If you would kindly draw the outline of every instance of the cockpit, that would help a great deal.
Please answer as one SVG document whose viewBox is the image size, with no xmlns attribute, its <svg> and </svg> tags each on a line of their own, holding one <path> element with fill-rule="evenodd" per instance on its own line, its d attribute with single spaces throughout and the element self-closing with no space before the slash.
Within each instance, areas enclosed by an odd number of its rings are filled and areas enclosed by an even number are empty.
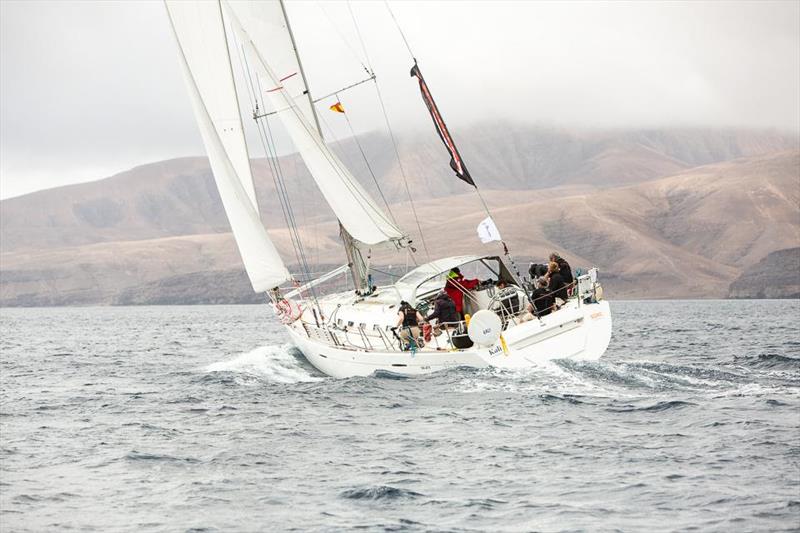
<svg viewBox="0 0 800 533">
<path fill-rule="evenodd" d="M 490 309 L 503 313 L 517 314 L 524 308 L 526 302 L 525 291 L 519 286 L 519 282 L 499 256 L 456 256 L 422 265 L 411 271 L 396 282 L 395 286 L 403 299 L 410 302 L 424 315 L 432 306 L 433 299 L 445 286 L 448 274 L 457 267 L 465 279 L 480 281 L 475 288 L 464 292 L 464 314 L 472 314 L 481 309 Z"/>
</svg>

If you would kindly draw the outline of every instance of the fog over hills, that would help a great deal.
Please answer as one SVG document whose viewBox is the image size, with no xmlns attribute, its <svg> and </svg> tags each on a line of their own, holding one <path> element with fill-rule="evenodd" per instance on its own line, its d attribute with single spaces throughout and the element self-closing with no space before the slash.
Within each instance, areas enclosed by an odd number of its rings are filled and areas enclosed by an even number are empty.
<svg viewBox="0 0 800 533">
<path fill-rule="evenodd" d="M 653 130 L 580 132 L 497 123 L 469 128 L 455 139 L 512 250 L 521 260 L 542 259 L 549 250 L 558 249 L 576 266 L 600 266 L 611 297 L 726 297 L 732 282 L 771 253 L 800 244 L 800 152 L 797 138 L 770 131 L 721 130 Z M 247 301 L 259 298 L 250 293 L 206 159 L 198 157 L 164 161 L 141 166 L 103 180 L 38 192 L 0 202 L 0 305 L 31 305 Z M 471 189 L 452 175 L 439 140 L 406 138 L 399 143 L 403 166 L 428 245 L 433 257 L 495 248 L 478 242 L 474 228 L 485 215 Z M 344 262 L 333 217 L 297 156 L 281 157 L 277 167 L 284 176 L 313 261 L 321 267 Z M 376 179 L 370 173 L 351 138 L 333 146 L 380 203 L 374 181 L 378 182 L 400 224 L 415 237 L 420 262 L 426 260 L 391 143 L 383 136 L 375 134 L 359 138 Z M 288 263 L 293 256 L 274 187 L 271 161 L 253 160 L 261 215 Z M 405 263 L 405 257 L 378 254 L 375 260 L 385 264 Z"/>
</svg>

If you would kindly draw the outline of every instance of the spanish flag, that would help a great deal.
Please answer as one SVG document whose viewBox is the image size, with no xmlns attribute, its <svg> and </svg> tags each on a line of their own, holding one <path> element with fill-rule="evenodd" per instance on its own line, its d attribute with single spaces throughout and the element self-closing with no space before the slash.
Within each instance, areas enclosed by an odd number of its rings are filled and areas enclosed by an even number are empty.
<svg viewBox="0 0 800 533">
<path fill-rule="evenodd" d="M 341 102 L 337 102 L 337 103 L 331 106 L 330 105 L 330 110 L 340 113 L 345 113 L 345 111 Z"/>
</svg>

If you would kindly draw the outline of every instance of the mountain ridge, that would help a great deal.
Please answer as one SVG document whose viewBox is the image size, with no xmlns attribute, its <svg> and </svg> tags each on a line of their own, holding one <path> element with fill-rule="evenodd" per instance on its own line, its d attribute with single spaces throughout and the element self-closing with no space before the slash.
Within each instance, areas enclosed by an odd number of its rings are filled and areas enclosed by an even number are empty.
<svg viewBox="0 0 800 533">
<path fill-rule="evenodd" d="M 601 141 L 607 146 L 598 152 L 588 148 L 566 167 L 595 169 L 584 176 L 561 178 L 558 186 L 514 189 L 510 186 L 549 182 L 511 180 L 500 188 L 482 187 L 483 195 L 519 262 L 543 259 L 552 249 L 560 250 L 575 267 L 599 265 L 611 297 L 727 297 L 731 282 L 774 250 L 796 247 L 800 239 L 800 151 L 794 148 L 795 138 L 724 133 L 713 139 L 708 132 L 677 143 L 676 134 L 624 132 Z M 0 202 L 0 305 L 51 305 L 166 302 L 160 291 L 186 303 L 252 300 L 241 293 L 242 267 L 205 158 L 180 158 L 138 167 L 95 183 L 39 192 Z M 428 158 L 446 186 L 414 198 L 427 245 L 439 256 L 476 251 L 475 226 L 485 216 L 474 193 L 442 166 L 445 151 L 434 144 L 430 152 L 421 149 L 416 165 Z M 288 184 L 305 197 L 295 211 L 314 264 L 340 264 L 346 260 L 339 244 L 335 219 L 320 208 L 322 199 L 308 187 L 310 178 L 293 155 L 279 162 L 297 181 Z M 254 161 L 260 205 L 270 234 L 285 258 L 295 257 L 272 192 L 265 159 Z M 394 170 L 385 152 L 383 186 L 402 189 L 402 194 L 388 194 L 401 226 L 410 230 L 423 261 L 424 253 L 401 178 Z M 699 160 L 742 152 L 759 153 L 693 167 L 673 155 Z M 202 272 L 219 272 L 220 290 L 215 292 L 192 287 L 213 277 Z M 372 264 L 387 265 L 405 261 L 377 251 Z M 518 147 L 512 157 L 524 160 L 529 154 Z M 620 168 L 616 179 L 607 178 L 614 168 Z M 655 162 L 643 173 L 649 157 Z M 669 169 L 670 175 L 654 176 Z"/>
<path fill-rule="evenodd" d="M 550 128 L 514 126 L 475 127 L 461 136 L 461 152 L 473 156 L 469 166 L 482 189 L 536 189 L 575 185 L 603 188 L 655 179 L 702 164 L 798 147 L 798 138 L 771 131 L 746 132 L 735 130 L 647 130 L 612 132 L 571 132 Z M 185 157 L 142 165 L 101 180 L 51 189 L 0 201 L 0 249 L 7 251 L 22 247 L 61 246 L 127 239 L 228 231 L 228 224 L 205 157 Z M 454 179 L 446 163 L 446 153 L 436 137 L 429 136 L 420 139 L 401 138 L 399 144 L 408 185 L 416 196 L 437 198 L 465 192 L 464 183 Z M 296 154 L 290 154 L 277 161 L 299 218 L 305 223 L 334 218 Z M 388 138 L 372 133 L 359 139 L 386 197 L 402 202 L 408 199 L 403 179 Z M 267 227 L 280 227 L 284 224 L 267 159 L 254 159 L 252 163 L 260 211 Z M 380 196 L 352 138 L 331 143 L 374 198 Z M 508 154 L 502 151 L 514 147 Z"/>
</svg>

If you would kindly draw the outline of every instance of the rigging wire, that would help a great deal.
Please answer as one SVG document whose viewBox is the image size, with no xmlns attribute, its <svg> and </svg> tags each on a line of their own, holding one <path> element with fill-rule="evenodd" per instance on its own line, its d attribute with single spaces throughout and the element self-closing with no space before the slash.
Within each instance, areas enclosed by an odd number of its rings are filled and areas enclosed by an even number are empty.
<svg viewBox="0 0 800 533">
<path fill-rule="evenodd" d="M 262 133 L 260 126 L 257 121 L 257 130 L 264 149 L 267 161 L 279 201 L 284 219 L 288 227 L 290 227 L 290 217 L 287 211 L 288 204 L 286 204 L 276 177 L 280 171 L 273 168 L 276 162 L 271 156 L 272 151 L 267 149 L 268 144 Z M 247 63 L 246 55 L 242 45 L 239 57 L 240 65 L 248 80 L 247 91 L 251 106 L 255 110 L 259 107 L 258 94 L 253 83 L 252 75 Z M 294 234 L 290 231 L 290 239 L 299 267 L 301 264 L 299 257 L 298 243 L 296 242 Z M 235 43 L 235 32 L 231 32 L 232 37 Z"/>
<path fill-rule="evenodd" d="M 387 235 L 377 224 L 381 223 L 396 228 L 394 224 L 382 214 L 363 190 L 359 190 L 357 184 L 351 181 L 335 155 L 327 147 L 319 134 L 303 115 L 301 110 L 275 77 L 274 73 L 268 69 L 258 50 L 254 48 L 255 57 L 262 63 L 266 73 L 277 86 L 277 90 L 283 91 L 286 102 L 290 106 L 285 110 L 294 114 L 300 124 L 323 155 L 343 186 L 348 190 L 353 198 L 358 200 L 364 212 L 380 230 L 388 240 L 395 240 Z"/>
<path fill-rule="evenodd" d="M 393 213 L 389 204 L 358 137 L 355 132 L 349 117 L 347 113 L 343 113 L 352 137 L 355 142 L 369 172 L 393 223 L 397 226 L 397 220 Z M 320 2 L 316 2 L 317 5 L 324 14 L 340 38 L 344 43 L 355 58 L 370 77 L 366 81 L 370 79 L 374 79 L 374 75 L 370 68 L 367 67 L 334 22 L 327 11 Z M 339 93 L 343 90 L 353 87 L 358 84 L 352 85 L 317 100 L 317 101 L 325 99 L 326 97 L 335 96 L 337 103 L 341 104 Z M 367 56 L 367 63 L 369 61 Z M 330 127 L 327 128 L 332 131 Z"/>
<path fill-rule="evenodd" d="M 281 193 L 285 200 L 290 219 L 290 232 L 295 234 L 297 241 L 300 259 L 302 262 L 302 268 L 308 277 L 310 269 L 305 251 L 302 242 L 294 213 L 289 202 L 289 197 L 285 182 L 285 176 L 283 173 L 277 151 L 277 146 L 274 139 L 268 118 L 263 118 L 264 123 L 268 137 L 272 144 L 272 153 L 276 168 L 279 169 L 278 180 L 281 186 Z M 319 308 L 314 287 L 310 287 L 312 298 Z"/>
<path fill-rule="evenodd" d="M 416 64 L 416 57 L 411 49 L 407 39 L 393 12 L 387 0 L 384 0 L 384 4 L 392 19 L 406 47 L 409 53 L 415 64 Z"/>
<path fill-rule="evenodd" d="M 414 63 L 416 66 L 417 62 L 416 57 L 412 50 L 408 41 L 387 0 L 384 0 L 384 4 Z M 495 220 L 479 188 L 475 185 L 474 187 L 482 206 L 487 215 L 493 220 Z M 522 277 L 513 259 L 504 240 L 501 241 L 504 253 L 509 259 L 518 277 Z"/>
<path fill-rule="evenodd" d="M 359 204 L 367 215 L 377 227 L 379 221 L 390 226 L 395 227 L 393 223 L 381 215 L 380 210 L 377 210 L 365 193 L 359 190 L 355 183 L 351 183 L 343 170 L 338 163 L 334 154 L 327 149 L 324 142 L 315 130 L 310 129 L 310 125 L 303 115 L 299 108 L 287 94 L 285 97 L 290 104 L 289 111 L 295 114 L 300 124 L 306 131 L 317 146 L 321 153 L 325 157 L 344 187 L 349 191 L 354 198 L 361 198 Z M 385 231 L 381 230 L 386 236 Z M 280 90 L 285 91 L 282 87 Z"/>
<path fill-rule="evenodd" d="M 365 152 L 359 139 L 355 132 L 347 113 L 343 113 L 343 114 L 349 129 L 352 137 L 356 144 L 361 154 L 367 168 L 374 182 L 382 200 L 392 220 L 396 225 L 397 221 L 394 215 L 383 191 L 365 153 Z M 343 106 L 338 93 L 335 94 L 338 105 Z"/>
<path fill-rule="evenodd" d="M 328 161 L 331 168 L 344 186 L 359 203 L 364 212 L 381 231 L 388 240 L 398 241 L 400 240 L 389 237 L 380 225 L 378 221 L 395 229 L 396 225 L 385 217 L 364 191 L 359 188 L 356 183 L 350 181 L 346 172 L 342 167 L 338 159 L 327 147 L 316 130 L 312 130 L 313 126 L 307 121 L 297 105 L 275 78 L 275 74 L 269 69 L 257 49 L 253 49 L 256 58 L 262 65 L 266 73 L 284 94 L 284 98 L 289 106 L 286 111 L 293 113 L 298 120 L 299 124 L 309 134 L 309 138 L 316 144 L 321 153 Z M 300 254 L 306 271 L 310 270 L 305 259 L 305 255 L 301 245 Z M 266 124 L 269 124 L 265 117 Z"/>
<path fill-rule="evenodd" d="M 402 277 L 402 275 L 396 274 L 389 272 L 377 269 L 377 268 L 372 267 L 371 270 L 378 273 L 386 275 L 392 278 L 398 279 Z"/>
<path fill-rule="evenodd" d="M 370 76 L 374 75 L 372 71 L 364 62 L 350 43 L 339 29 L 338 25 L 336 25 L 332 18 L 321 2 L 317 1 L 316 3 L 338 35 L 356 60 Z"/>
<path fill-rule="evenodd" d="M 320 101 L 331 96 L 336 96 L 337 102 L 341 103 L 340 92 L 368 81 L 376 81 L 375 75 L 359 28 L 355 19 L 351 6 L 348 1 L 348 7 L 366 62 L 366 66 L 353 47 L 334 22 L 329 13 L 317 1 L 318 5 L 339 37 L 362 67 L 371 77 L 334 92 L 314 101 Z M 412 211 L 424 249 L 430 261 L 430 256 L 416 211 L 409 189 L 406 176 L 399 153 L 393 132 L 376 82 L 376 86 L 384 118 L 391 137 L 394 149 L 403 178 L 405 188 L 410 200 Z M 349 116 L 345 113 L 346 122 L 353 138 L 377 188 L 392 221 L 397 226 L 397 220 L 371 166 L 361 143 L 352 126 Z M 332 131 L 326 120 L 322 117 L 328 130 Z M 349 155 L 342 150 L 337 140 L 341 152 L 349 159 Z M 412 257 L 413 262 L 417 264 L 416 258 Z M 357 194 L 359 191 L 351 191 Z M 412 251 L 416 250 L 409 246 Z"/>
<path fill-rule="evenodd" d="M 377 79 L 374 74 L 368 52 L 350 1 L 348 0 L 347 4 L 350 15 L 357 34 L 368 66 L 373 75 L 373 80 L 383 116 L 392 144 L 404 185 L 411 209 L 427 259 L 430 261 L 431 257 L 422 229 L 408 182 L 407 176 L 391 124 Z M 413 263 L 417 264 L 415 258 Z"/>
<path fill-rule="evenodd" d="M 331 143 L 335 144 L 337 151 L 345 161 L 348 168 L 355 168 L 350 154 L 345 150 L 342 142 L 330 124 L 325 118 L 325 114 L 320 114 L 319 116 L 323 125 L 329 134 L 325 138 Z"/>
<path fill-rule="evenodd" d="M 290 237 L 297 261 L 302 273 L 309 277 L 311 270 L 302 243 L 299 230 L 289 199 L 288 192 L 285 185 L 285 181 L 278 157 L 277 150 L 269 125 L 268 119 L 266 117 L 263 124 L 256 120 L 259 136 L 265 151 L 285 221 L 289 229 Z M 253 76 L 248 64 L 246 52 L 242 43 L 240 57 L 241 65 L 247 76 L 248 82 L 248 93 L 255 117 L 261 91 L 260 82 L 256 74 L 256 85 L 253 84 Z M 312 286 L 310 290 L 311 298 L 318 310 L 322 314 L 315 291 Z M 231 32 L 234 37 L 236 32 Z"/>
<path fill-rule="evenodd" d="M 291 227 L 290 222 L 290 216 L 287 211 L 288 205 L 284 200 L 281 187 L 277 180 L 280 170 L 275 167 L 277 161 L 272 157 L 273 151 L 268 142 L 260 124 L 256 121 L 260 139 L 264 148 L 268 166 L 272 176 L 275 189 L 287 227 Z M 257 109 L 259 104 L 258 97 L 249 67 L 247 65 L 246 55 L 242 46 L 241 50 L 242 54 L 239 58 L 248 80 L 248 94 L 252 108 Z M 298 262 L 300 266 L 299 251 L 292 232 L 290 232 L 291 240 L 295 255 Z"/>
</svg>

